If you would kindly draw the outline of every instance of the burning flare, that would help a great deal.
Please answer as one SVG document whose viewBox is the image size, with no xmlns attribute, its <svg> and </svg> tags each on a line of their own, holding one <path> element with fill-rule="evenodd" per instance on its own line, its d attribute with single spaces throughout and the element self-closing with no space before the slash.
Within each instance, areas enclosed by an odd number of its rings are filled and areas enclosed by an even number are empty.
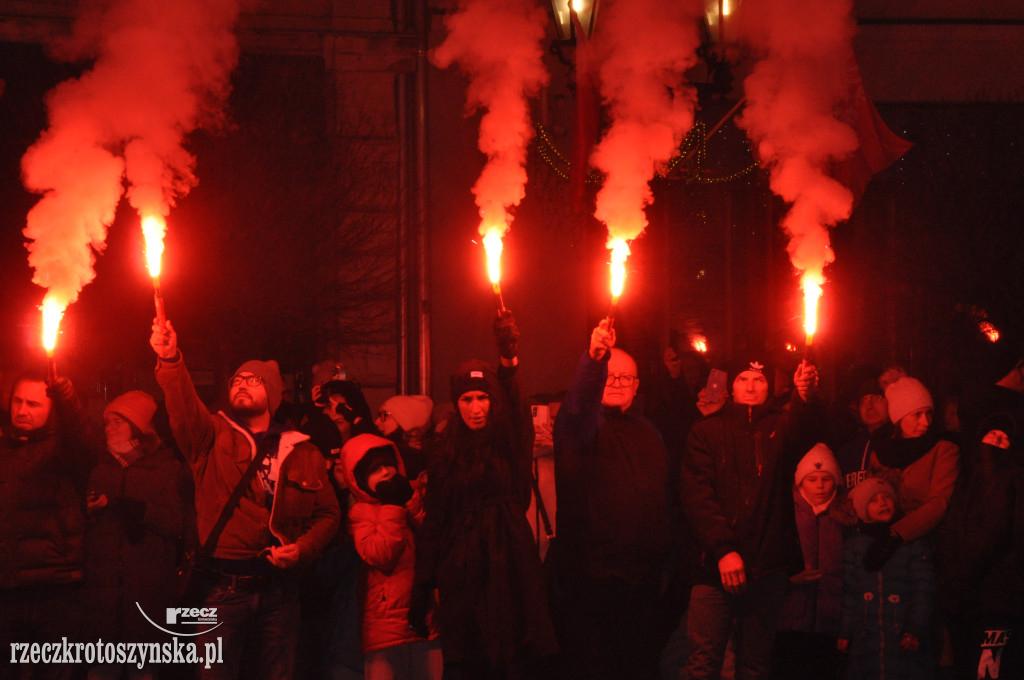
<svg viewBox="0 0 1024 680">
<path fill-rule="evenodd" d="M 99 3 L 78 3 L 82 10 L 69 34 L 51 46 L 54 55 L 67 61 L 92 63 L 87 71 L 56 86 L 45 96 L 49 126 L 22 158 L 22 181 L 28 190 L 42 197 L 27 215 L 25 233 L 34 282 L 47 290 L 46 296 L 63 309 L 77 300 L 83 287 L 95 279 L 94 258 L 101 253 L 122 193 L 142 216 L 163 215 L 196 184 L 194 157 L 183 147 L 186 135 L 201 125 L 217 124 L 230 88 L 229 75 L 237 60 L 238 50 L 233 28 L 238 11 L 238 0 L 111 0 Z"/>
<path fill-rule="evenodd" d="M 55 348 L 59 326 L 67 306 L 67 303 L 62 303 L 57 300 L 51 295 L 47 295 L 44 300 L 40 308 L 42 313 L 43 329 L 42 342 L 47 354 L 52 354 Z"/>
<path fill-rule="evenodd" d="M 700 353 L 706 353 L 708 349 L 706 337 L 702 335 L 697 335 L 693 337 L 691 344 L 694 350 Z"/>
<path fill-rule="evenodd" d="M 626 275 L 625 264 L 630 252 L 629 245 L 624 239 L 618 238 L 613 238 L 609 240 L 608 247 L 611 251 L 610 270 L 610 286 L 613 306 L 617 304 L 619 299 L 623 292 Z"/>
<path fill-rule="evenodd" d="M 837 117 L 837 107 L 847 98 L 854 26 L 851 0 L 745 0 L 737 10 L 747 41 L 761 58 L 743 84 L 748 104 L 736 123 L 745 129 L 763 166 L 769 170 L 771 191 L 791 205 L 779 224 L 789 238 L 787 249 L 792 265 L 801 274 L 806 303 L 805 322 L 807 345 L 811 344 L 816 327 L 816 306 L 825 267 L 835 258 L 830 242 L 829 228 L 849 218 L 854 203 L 850 190 L 828 174 L 832 163 L 847 157 L 859 146 L 854 129 Z"/>
<path fill-rule="evenodd" d="M 591 163 L 604 173 L 604 183 L 596 197 L 594 216 L 608 228 L 607 247 L 611 250 L 612 308 L 608 318 L 614 318 L 614 307 L 622 291 L 630 242 L 642 234 L 648 223 L 644 209 L 655 200 L 649 182 L 673 156 L 687 131 L 692 127 L 696 98 L 694 89 L 686 83 L 683 73 L 697 61 L 696 50 L 699 45 L 696 20 L 703 12 L 703 0 L 615 0 L 608 3 L 607 20 L 595 34 L 595 47 L 606 56 L 598 71 L 601 96 L 611 123 L 591 155 Z"/>
<path fill-rule="evenodd" d="M 444 18 L 448 33 L 444 41 L 431 54 L 432 62 L 441 69 L 456 63 L 469 77 L 466 111 L 467 115 L 483 109 L 479 127 L 478 149 L 486 155 L 487 160 L 472 190 L 483 222 L 479 229 L 487 249 L 489 273 L 501 310 L 499 261 L 502 237 L 512 223 L 511 209 L 519 205 L 525 196 L 527 147 L 533 135 L 528 99 L 550 80 L 543 61 L 547 16 L 534 0 L 459 0 L 458 9 Z"/>
<path fill-rule="evenodd" d="M 979 322 L 979 330 L 983 333 L 989 342 L 996 343 L 1000 338 L 1000 331 L 987 321 Z"/>
<path fill-rule="evenodd" d="M 823 283 L 823 277 L 809 272 L 804 274 L 802 281 L 802 285 L 804 292 L 805 318 L 804 326 L 806 335 L 806 346 L 811 347 L 817 327 L 818 307 L 818 302 L 822 292 L 821 284 Z"/>
<path fill-rule="evenodd" d="M 145 252 L 148 270 L 152 278 L 158 279 L 161 272 L 161 260 L 164 249 L 163 242 L 167 227 L 164 218 L 157 216 L 147 216 L 142 219 L 141 227 L 145 238 Z"/>
<path fill-rule="evenodd" d="M 486 228 L 481 224 L 481 231 L 485 233 L 483 239 L 487 260 L 488 275 L 492 284 L 492 288 L 495 296 L 499 314 L 505 310 L 500 284 L 501 272 L 501 255 L 503 248 L 502 236 L 505 230 L 503 227 L 496 227 Z"/>
<path fill-rule="evenodd" d="M 487 260 L 487 266 L 489 279 L 496 288 L 500 285 L 501 272 L 501 254 L 503 249 L 502 232 L 504 231 L 499 228 L 491 228 L 486 231 L 483 239 Z"/>
</svg>

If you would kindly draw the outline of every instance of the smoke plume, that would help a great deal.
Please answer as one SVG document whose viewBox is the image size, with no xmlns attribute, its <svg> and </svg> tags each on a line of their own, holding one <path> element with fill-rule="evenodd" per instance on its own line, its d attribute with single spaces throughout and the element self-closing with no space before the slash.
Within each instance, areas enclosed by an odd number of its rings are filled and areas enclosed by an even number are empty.
<svg viewBox="0 0 1024 680">
<path fill-rule="evenodd" d="M 473 189 L 481 217 L 480 233 L 486 236 L 491 233 L 499 237 L 507 231 L 513 219 L 510 208 L 518 205 L 525 195 L 527 146 L 533 135 L 528 99 L 548 82 L 548 74 L 544 66 L 542 45 L 546 32 L 547 15 L 535 0 L 461 0 L 457 11 L 445 17 L 448 34 L 445 40 L 431 55 L 434 65 L 444 69 L 456 62 L 469 77 L 467 92 L 467 116 L 482 108 L 478 146 L 488 159 Z"/>
<path fill-rule="evenodd" d="M 236 0 L 115 0 L 84 5 L 70 38 L 53 47 L 56 56 L 70 60 L 92 60 L 92 67 L 80 77 L 61 83 L 47 95 L 49 127 L 22 158 L 23 182 L 27 189 L 43 196 L 27 215 L 29 262 L 35 270 L 33 282 L 48 289 L 47 299 L 63 308 L 76 300 L 82 288 L 94 279 L 94 258 L 104 247 L 107 232 L 126 184 L 129 203 L 143 215 L 166 216 L 173 205 L 196 185 L 195 158 L 183 147 L 185 136 L 198 127 L 217 120 L 229 90 L 229 76 L 237 60 L 237 44 L 232 30 L 239 10 Z"/>
<path fill-rule="evenodd" d="M 696 100 L 695 91 L 684 82 L 684 72 L 696 62 L 696 50 L 699 44 L 696 19 L 703 11 L 703 0 L 618 0 L 607 4 L 595 33 L 594 42 L 602 61 L 598 73 L 600 92 L 611 124 L 591 155 L 591 162 L 605 174 L 604 183 L 596 198 L 595 216 L 608 227 L 610 249 L 615 241 L 620 248 L 643 232 L 647 224 L 644 209 L 654 200 L 648 181 L 672 158 L 687 131 L 692 127 Z"/>
<path fill-rule="evenodd" d="M 738 121 L 755 145 L 759 159 L 770 171 L 770 189 L 792 205 L 780 224 L 790 238 L 788 250 L 793 266 L 804 273 L 804 282 L 823 283 L 823 268 L 833 260 L 828 228 L 848 218 L 852 209 L 852 192 L 827 174 L 831 162 L 849 156 L 859 145 L 853 129 L 836 118 L 835 108 L 848 94 L 853 27 L 850 0 L 745 0 L 742 6 L 742 34 L 762 56 L 744 83 L 747 106 Z"/>
</svg>

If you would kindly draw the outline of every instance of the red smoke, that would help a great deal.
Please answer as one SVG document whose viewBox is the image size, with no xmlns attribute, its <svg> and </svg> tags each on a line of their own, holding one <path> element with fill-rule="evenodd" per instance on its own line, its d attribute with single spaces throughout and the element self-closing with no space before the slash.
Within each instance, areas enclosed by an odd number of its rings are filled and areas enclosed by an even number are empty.
<svg viewBox="0 0 1024 680">
<path fill-rule="evenodd" d="M 467 91 L 467 115 L 484 108 L 480 124 L 479 148 L 488 158 L 473 190 L 482 220 L 479 233 L 496 232 L 499 237 L 506 232 L 513 218 L 508 209 L 519 204 L 525 195 L 527 146 L 534 134 L 527 100 L 548 82 L 548 74 L 542 61 L 548 14 L 533 0 L 460 0 L 458 11 L 445 17 L 448 35 L 443 43 L 431 54 L 433 63 L 443 69 L 456 62 L 470 79 Z"/>
<path fill-rule="evenodd" d="M 852 209 L 852 192 L 827 174 L 831 161 L 849 156 L 859 145 L 853 129 L 835 117 L 836 106 L 847 96 L 853 31 L 850 0 L 745 0 L 742 6 L 740 32 L 761 57 L 744 84 L 747 104 L 739 122 L 755 145 L 759 160 L 770 170 L 770 189 L 792 205 L 780 224 L 790 237 L 788 248 L 792 264 L 810 280 L 822 283 L 824 267 L 835 259 L 830 246 L 828 228 L 848 218 Z"/>
<path fill-rule="evenodd" d="M 648 223 L 643 209 L 654 200 L 649 184 L 656 171 L 672 158 L 687 131 L 692 127 L 696 93 L 684 80 L 684 72 L 694 64 L 699 43 L 696 20 L 703 12 L 703 0 L 615 0 L 603 7 L 594 39 L 595 46 L 603 57 L 598 74 L 601 95 L 611 124 L 594 150 L 590 161 L 605 174 L 604 183 L 596 198 L 595 216 L 608 226 L 610 248 L 613 240 L 631 241 L 642 233 Z"/>
<path fill-rule="evenodd" d="M 48 289 L 47 297 L 66 307 L 94 277 L 93 264 L 96 252 L 101 252 L 126 180 L 128 200 L 141 214 L 167 215 L 171 206 L 195 185 L 194 158 L 183 146 L 185 136 L 199 126 L 217 118 L 229 90 L 229 76 L 237 60 L 237 45 L 232 29 L 239 9 L 236 0 L 118 0 L 87 6 L 76 23 L 72 37 L 54 48 L 59 57 L 76 60 L 93 59 L 93 67 L 80 77 L 60 83 L 47 97 L 49 127 L 22 158 L 23 181 L 27 189 L 43 195 L 27 216 L 29 262 L 35 269 L 34 282 Z"/>
</svg>

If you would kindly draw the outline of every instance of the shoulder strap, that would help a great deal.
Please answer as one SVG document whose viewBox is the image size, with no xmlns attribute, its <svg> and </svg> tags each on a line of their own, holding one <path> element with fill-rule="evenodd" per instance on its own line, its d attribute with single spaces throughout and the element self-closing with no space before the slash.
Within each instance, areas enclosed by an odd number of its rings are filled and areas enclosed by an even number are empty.
<svg viewBox="0 0 1024 680">
<path fill-rule="evenodd" d="M 220 536 L 246 489 L 252 481 L 263 461 L 267 455 L 270 447 L 264 446 L 258 446 L 257 452 L 234 489 L 231 495 L 223 507 L 217 520 L 205 542 L 200 547 L 197 554 L 197 559 L 202 560 L 212 555 L 215 549 Z"/>
<path fill-rule="evenodd" d="M 544 526 L 546 536 L 550 540 L 555 538 L 555 533 L 551 525 L 539 487 L 538 479 L 535 473 L 531 470 L 530 476 L 534 494 L 536 501 L 536 506 Z"/>
</svg>

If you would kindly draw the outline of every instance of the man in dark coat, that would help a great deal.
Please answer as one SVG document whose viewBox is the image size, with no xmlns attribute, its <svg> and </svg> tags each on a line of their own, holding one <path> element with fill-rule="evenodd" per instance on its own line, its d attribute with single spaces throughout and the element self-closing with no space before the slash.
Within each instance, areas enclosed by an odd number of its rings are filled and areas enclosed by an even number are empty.
<svg viewBox="0 0 1024 680">
<path fill-rule="evenodd" d="M 736 677 L 742 680 L 767 677 L 776 626 L 788 576 L 802 570 L 803 564 L 795 524 L 791 485 L 798 459 L 815 441 L 809 423 L 824 418 L 823 411 L 816 419 L 808 411 L 807 399 L 818 378 L 815 367 L 802 362 L 794 376 L 795 389 L 787 411 L 779 411 L 766 402 L 769 390 L 768 374 L 763 364 L 751 361 L 735 373 L 732 401 L 715 414 L 692 427 L 682 471 L 682 506 L 698 545 L 700 567 L 692 590 L 688 618 L 688 636 L 691 647 L 686 676 L 692 680 L 719 677 L 728 639 L 734 635 Z"/>
<path fill-rule="evenodd" d="M 61 642 L 61 638 L 77 639 L 82 622 L 81 593 L 85 523 L 86 482 L 96 455 L 97 442 L 88 437 L 85 416 L 70 380 L 57 377 L 49 387 L 41 374 L 25 373 L 14 382 L 10 406 L 11 423 L 4 426 L 4 436 L 0 443 L 0 647 L 6 651 L 0 667 L 0 677 L 17 676 L 20 670 L 10 665 L 11 642 Z M 75 666 L 55 665 L 35 667 L 29 677 L 70 678 Z"/>
<path fill-rule="evenodd" d="M 553 551 L 563 597 L 562 642 L 567 671 L 572 677 L 617 679 L 657 677 L 659 654 L 665 641 L 658 631 L 659 589 L 671 543 L 667 489 L 668 455 L 659 433 L 651 423 L 631 409 L 639 382 L 636 363 L 624 350 L 614 349 L 615 333 L 604 319 L 592 333 L 588 351 L 581 357 L 571 386 L 556 419 L 554 431 L 555 478 L 558 503 L 558 539 Z"/>
</svg>

